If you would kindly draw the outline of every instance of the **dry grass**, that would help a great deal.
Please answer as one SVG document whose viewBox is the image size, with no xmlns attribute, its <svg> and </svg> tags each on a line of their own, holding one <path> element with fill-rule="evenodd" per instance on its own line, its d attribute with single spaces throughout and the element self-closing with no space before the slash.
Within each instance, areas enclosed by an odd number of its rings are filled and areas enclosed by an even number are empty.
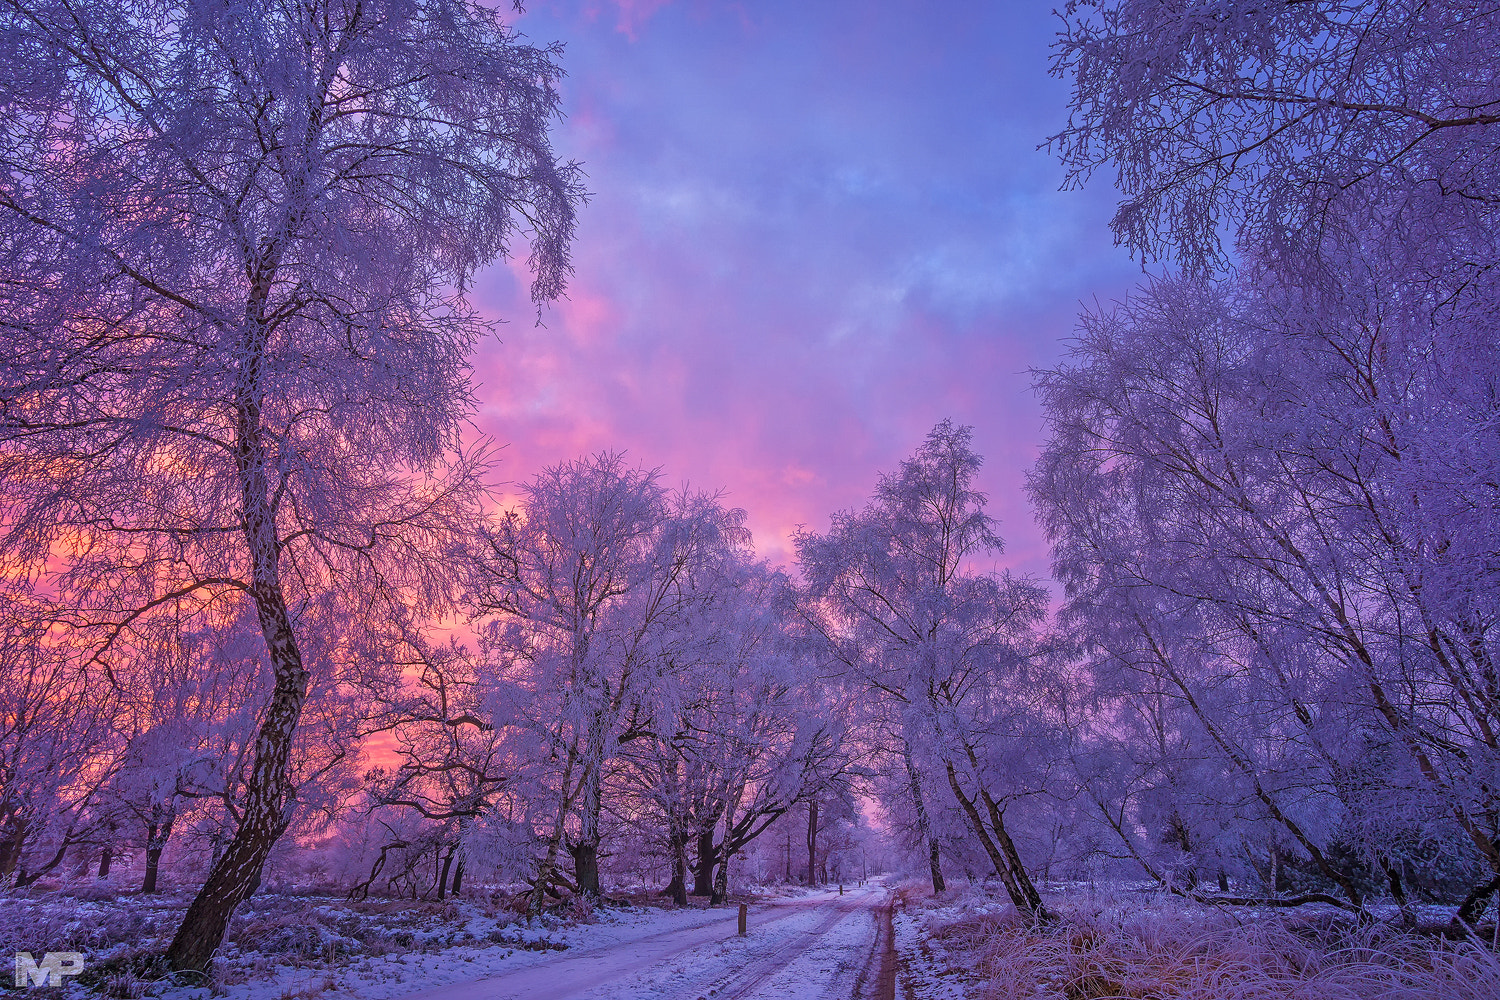
<svg viewBox="0 0 1500 1000">
<path fill-rule="evenodd" d="M 984 985 L 974 994 L 985 1000 L 1351 1000 L 1500 1000 L 1500 958 L 1483 944 L 1414 936 L 1385 927 L 1280 915 L 1257 916 L 1164 904 L 1129 905 L 1068 912 L 1059 926 L 1043 931 L 1031 931 L 1012 915 L 974 915 L 933 930 L 949 952 L 972 955 Z"/>
</svg>

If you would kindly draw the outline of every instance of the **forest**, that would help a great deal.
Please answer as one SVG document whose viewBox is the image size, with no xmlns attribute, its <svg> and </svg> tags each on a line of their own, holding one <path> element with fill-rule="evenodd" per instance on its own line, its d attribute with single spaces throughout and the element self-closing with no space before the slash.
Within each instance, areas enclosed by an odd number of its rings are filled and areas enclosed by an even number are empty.
<svg viewBox="0 0 1500 1000">
<path fill-rule="evenodd" d="M 0 894 L 12 902 L 92 891 L 181 898 L 153 961 L 176 973 L 209 973 L 242 906 L 264 892 L 427 903 L 482 897 L 526 922 L 654 897 L 660 905 L 723 904 L 760 885 L 859 885 L 878 873 L 934 900 L 986 885 L 1022 937 L 1078 926 L 1073 890 L 1106 884 L 1217 912 L 1323 913 L 1335 925 L 1429 941 L 1476 997 L 1491 995 L 1500 893 L 1500 91 L 1492 69 L 1500 12 L 1474 3 L 1104 1 L 1064 8 L 1051 64 L 1071 93 L 1071 118 L 1047 142 L 1071 185 L 1115 186 L 1114 236 L 1142 262 L 1142 281 L 1127 299 L 1086 308 L 1061 363 L 1031 373 L 1046 425 L 1024 490 L 1051 547 L 1051 581 L 1009 571 L 970 426 L 942 419 L 853 506 L 796 531 L 791 565 L 766 562 L 731 499 L 614 449 L 582 454 L 501 488 L 493 447 L 469 434 L 479 400 L 469 357 L 496 324 L 468 296 L 479 269 L 511 256 L 528 267 L 537 314 L 565 295 L 586 187 L 581 167 L 553 151 L 564 53 L 526 40 L 491 6 L 465 0 L 16 3 L 0 12 Z M 1054 995 L 1135 996 L 1118 983 Z M 15 929 L 0 945 L 57 951 Z"/>
</svg>

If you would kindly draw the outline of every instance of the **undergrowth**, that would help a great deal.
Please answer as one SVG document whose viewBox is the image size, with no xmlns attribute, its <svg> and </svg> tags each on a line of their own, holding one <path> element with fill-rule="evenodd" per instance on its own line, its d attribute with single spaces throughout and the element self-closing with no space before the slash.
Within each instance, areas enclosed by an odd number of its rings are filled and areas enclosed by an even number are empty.
<svg viewBox="0 0 1500 1000">
<path fill-rule="evenodd" d="M 1012 912 L 971 914 L 929 929 L 949 953 L 965 955 L 982 984 L 970 995 L 987 1000 L 1500 1000 L 1500 958 L 1482 943 L 1413 935 L 1386 925 L 1296 915 L 1239 913 L 1209 909 L 1194 910 L 1170 904 L 1140 903 L 1100 908 L 1078 908 L 1065 912 L 1056 926 L 1044 929 L 1027 928 Z"/>
</svg>

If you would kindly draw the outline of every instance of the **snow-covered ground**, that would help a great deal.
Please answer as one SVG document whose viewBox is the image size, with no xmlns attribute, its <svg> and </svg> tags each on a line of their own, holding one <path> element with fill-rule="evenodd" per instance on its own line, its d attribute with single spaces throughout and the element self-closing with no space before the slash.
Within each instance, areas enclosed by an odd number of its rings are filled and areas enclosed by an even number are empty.
<svg viewBox="0 0 1500 1000">
<path fill-rule="evenodd" d="M 1087 886 L 1050 887 L 1048 898 L 1061 920 L 1048 928 L 1027 928 L 992 885 L 959 885 L 936 897 L 917 881 L 894 886 L 873 882 L 863 887 L 779 890 L 753 897 L 745 937 L 737 933 L 737 907 L 617 906 L 528 922 L 479 893 L 460 903 L 376 900 L 355 904 L 333 896 L 257 896 L 241 908 L 208 985 L 175 984 L 130 961 L 161 952 L 186 899 L 132 896 L 91 899 L 52 893 L 0 899 L 0 949 L 84 951 L 92 984 L 69 982 L 65 995 L 81 998 L 87 984 L 109 997 L 157 996 L 173 1000 L 659 1000 L 1068 1000 L 1101 996 L 1348 1000 L 1500 1000 L 1500 959 L 1483 943 L 1407 933 L 1383 921 L 1366 922 L 1329 907 L 1305 907 L 1293 912 L 1211 907 L 1171 897 Z M 643 893 L 635 899 L 659 905 L 661 898 Z"/>
<path fill-rule="evenodd" d="M 131 958 L 161 951 L 180 912 L 181 900 L 135 896 L 93 901 L 62 897 L 0 900 L 0 943 L 33 952 L 83 950 L 90 983 L 110 997 L 160 996 L 180 1000 L 332 1000 L 350 996 L 370 1000 L 521 1000 L 638 1000 L 789 998 L 875 997 L 881 956 L 875 949 L 882 907 L 890 893 L 883 884 L 873 882 L 864 887 L 793 890 L 749 903 L 746 936 L 738 935 L 738 906 L 676 909 L 658 906 L 609 907 L 568 920 L 521 921 L 506 909 L 474 902 L 437 904 L 373 900 L 362 905 L 321 897 L 255 897 L 238 913 L 209 985 L 173 984 Z M 69 980 L 66 993 L 80 996 L 86 984 Z"/>
<path fill-rule="evenodd" d="M 848 997 L 870 957 L 877 908 L 887 896 L 882 885 L 846 889 L 845 895 L 829 890 L 751 907 L 746 936 L 737 934 L 737 912 L 733 907 L 706 911 L 619 914 L 606 924 L 574 929 L 575 944 L 565 953 L 504 958 L 487 966 L 449 954 L 431 966 L 427 988 L 409 1000 L 490 1000 L 494 998 L 645 1000 L 703 996 L 723 1000 L 754 997 L 801 998 Z M 375 1000 L 399 995 L 389 981 L 359 993 Z"/>
</svg>

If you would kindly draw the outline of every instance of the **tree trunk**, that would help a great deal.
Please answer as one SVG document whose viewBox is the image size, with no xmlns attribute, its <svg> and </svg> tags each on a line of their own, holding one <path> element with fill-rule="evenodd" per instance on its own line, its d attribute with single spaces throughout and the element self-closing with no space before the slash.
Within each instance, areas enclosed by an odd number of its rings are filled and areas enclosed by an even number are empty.
<svg viewBox="0 0 1500 1000">
<path fill-rule="evenodd" d="M 664 810 L 667 822 L 667 838 L 671 868 L 671 879 L 663 894 L 669 896 L 677 906 L 687 906 L 688 898 L 686 884 L 688 870 L 686 851 L 688 835 L 677 758 L 658 744 L 657 749 L 664 791 Z"/>
<path fill-rule="evenodd" d="M 549 841 L 546 853 L 539 867 L 537 876 L 531 892 L 528 907 L 528 913 L 532 916 L 540 914 L 545 903 L 545 896 L 556 862 L 558 839 L 555 837 Z"/>
<path fill-rule="evenodd" d="M 437 886 L 437 897 L 440 901 L 446 898 L 448 882 L 456 848 L 449 850 L 443 860 Z"/>
<path fill-rule="evenodd" d="M 672 831 L 670 837 L 670 850 L 672 862 L 672 879 L 666 892 L 673 900 L 676 905 L 685 906 L 689 902 L 686 885 L 687 871 L 686 836 L 678 824 Z"/>
<path fill-rule="evenodd" d="M 293 637 L 285 606 L 278 593 L 267 597 L 263 623 L 276 638 L 271 647 L 277 683 L 255 744 L 255 756 L 247 786 L 241 823 L 187 911 L 165 957 L 173 969 L 207 972 L 212 958 L 219 947 L 236 906 L 257 888 L 268 854 L 289 823 L 296 796 L 288 775 L 288 756 L 306 693 L 308 678 Z"/>
<path fill-rule="evenodd" d="M 19 866 L 26 829 L 25 819 L 17 817 L 4 832 L 4 839 L 0 841 L 0 884 L 3 884 L 13 876 Z"/>
<path fill-rule="evenodd" d="M 928 840 L 929 854 L 929 870 L 934 893 L 944 892 L 946 887 L 944 878 L 941 871 L 939 846 L 936 840 L 929 836 Z"/>
<path fill-rule="evenodd" d="M 146 863 L 144 877 L 141 892 L 145 894 L 155 894 L 157 890 L 157 882 L 160 858 L 162 851 L 160 845 L 147 848 L 146 855 Z"/>
<path fill-rule="evenodd" d="M 933 834 L 918 773 L 915 767 L 909 744 L 903 740 L 903 760 L 907 771 L 909 787 L 917 817 L 919 834 L 926 844 L 928 851 L 930 875 L 934 894 L 945 891 L 945 881 L 941 871 L 939 846 Z"/>
<path fill-rule="evenodd" d="M 1490 897 L 1500 891 L 1500 875 L 1488 882 L 1481 884 L 1472 889 L 1458 909 L 1454 919 L 1457 923 L 1471 927 L 1476 924 L 1485 911 Z"/>
<path fill-rule="evenodd" d="M 1186 857 L 1192 858 L 1192 847 L 1190 835 L 1185 824 L 1178 813 L 1174 812 L 1168 820 L 1167 841 L 1180 849 Z M 1188 867 L 1186 871 L 1187 889 L 1192 890 L 1197 889 L 1199 882 L 1199 873 L 1197 867 L 1194 863 Z"/>
<path fill-rule="evenodd" d="M 591 843 L 587 842 L 569 846 L 569 850 L 574 862 L 574 880 L 580 894 L 597 898 L 601 895 L 597 840 Z"/>
<path fill-rule="evenodd" d="M 1003 823 L 1003 814 L 987 791 L 981 785 L 980 792 L 990 816 L 990 828 L 987 827 L 972 798 L 963 792 L 955 767 L 951 762 L 944 762 L 951 790 L 969 821 L 971 829 L 979 839 L 1018 912 L 1031 924 L 1050 924 L 1054 919 L 1046 907 L 1023 865 L 1018 852 Z"/>
<path fill-rule="evenodd" d="M 1027 901 L 1030 912 L 1036 921 L 1050 924 L 1054 918 L 1043 902 L 1020 857 L 1018 851 L 1003 822 L 1003 816 L 986 793 L 985 797 L 991 812 L 992 824 L 997 842 L 1011 870 L 1012 877 Z"/>
<path fill-rule="evenodd" d="M 141 894 L 156 894 L 160 858 L 170 838 L 175 817 L 175 806 L 165 806 L 153 805 L 152 818 L 147 827 L 146 864 Z"/>
<path fill-rule="evenodd" d="M 584 763 L 585 771 L 581 785 L 581 798 L 579 810 L 580 836 L 576 845 L 570 845 L 569 849 L 574 861 L 574 881 L 580 894 L 597 898 L 602 894 L 598 864 L 598 850 L 601 839 L 600 826 L 602 802 L 601 788 L 604 741 L 602 734 L 594 731 L 600 725 L 596 721 L 587 738 Z"/>
<path fill-rule="evenodd" d="M 108 844 L 102 850 L 97 877 L 101 879 L 107 878 L 109 874 L 113 854 L 112 849 Z"/>
<path fill-rule="evenodd" d="M 236 438 L 235 458 L 240 481 L 243 530 L 247 543 L 251 575 L 250 590 L 275 681 L 255 743 L 239 827 L 188 909 L 165 956 L 172 969 L 207 972 L 237 905 L 258 886 L 267 856 L 289 824 L 296 799 L 289 772 L 289 756 L 311 679 L 302 659 L 279 575 L 281 546 L 271 491 L 261 407 L 264 392 L 262 371 L 269 333 L 264 311 L 276 260 L 267 258 L 247 301 L 245 330 L 235 394 Z"/>
<path fill-rule="evenodd" d="M 1415 925 L 1415 917 L 1411 910 L 1399 869 L 1399 862 L 1393 867 L 1384 856 L 1377 854 L 1377 861 L 1380 868 L 1385 874 L 1392 897 L 1396 902 L 1400 911 L 1403 925 Z"/>
<path fill-rule="evenodd" d="M 963 792 L 953 765 L 949 762 L 945 765 L 951 791 L 964 812 L 972 832 L 976 835 L 990 860 L 996 874 L 1002 881 L 1012 902 L 1020 913 L 1027 915 L 1028 902 L 1012 877 L 1009 866 L 1002 853 L 987 829 L 972 799 Z"/>
<path fill-rule="evenodd" d="M 712 882 L 717 853 L 714 843 L 714 831 L 712 826 L 699 830 L 697 840 L 697 854 L 694 871 L 694 886 L 691 894 L 695 896 L 712 896 Z"/>
<path fill-rule="evenodd" d="M 451 894 L 456 897 L 460 894 L 462 879 L 465 868 L 464 860 L 461 856 L 457 862 L 454 871 L 451 889 Z"/>
<path fill-rule="evenodd" d="M 1032 923 L 1051 924 L 1055 919 L 1045 906 L 1019 855 L 1018 851 L 1004 824 L 1003 812 L 981 779 L 981 769 L 973 746 L 965 742 L 964 747 L 975 776 L 975 782 L 979 796 L 985 803 L 990 822 L 990 832 L 986 833 L 984 823 L 972 801 L 963 795 L 954 766 L 950 760 L 945 762 L 950 785 L 974 823 L 992 859 L 997 861 L 997 870 L 1006 881 L 1008 890 L 1015 905 Z"/>
<path fill-rule="evenodd" d="M 807 839 L 808 857 L 807 884 L 811 886 L 816 884 L 816 845 L 817 841 L 818 805 L 816 801 L 811 801 L 808 807 L 808 818 Z"/>
<path fill-rule="evenodd" d="M 710 901 L 712 905 L 721 905 L 727 901 L 727 893 L 728 869 L 730 861 L 730 855 L 727 853 L 719 860 L 713 886 L 713 890 Z"/>
</svg>

